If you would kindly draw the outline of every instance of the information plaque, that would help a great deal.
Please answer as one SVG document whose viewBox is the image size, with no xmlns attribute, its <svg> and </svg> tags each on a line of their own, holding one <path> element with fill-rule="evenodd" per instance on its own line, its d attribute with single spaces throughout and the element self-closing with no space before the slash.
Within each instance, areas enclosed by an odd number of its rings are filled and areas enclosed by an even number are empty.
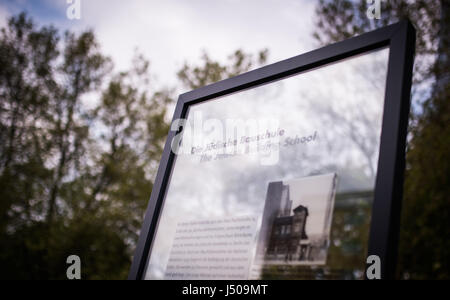
<svg viewBox="0 0 450 300">
<path fill-rule="evenodd" d="M 382 279 L 388 279 L 394 274 L 404 163 L 404 152 L 409 108 L 415 32 L 408 20 L 372 32 L 283 61 L 184 94 L 179 97 L 172 124 L 154 186 L 130 273 L 130 279 L 225 280 L 268 279 L 365 279 L 369 255 L 379 257 Z"/>
</svg>

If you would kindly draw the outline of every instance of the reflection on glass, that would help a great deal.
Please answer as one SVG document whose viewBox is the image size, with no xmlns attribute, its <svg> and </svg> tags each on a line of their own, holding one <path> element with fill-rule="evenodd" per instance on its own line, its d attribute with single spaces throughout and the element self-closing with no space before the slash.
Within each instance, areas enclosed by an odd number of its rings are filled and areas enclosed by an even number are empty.
<svg viewBox="0 0 450 300">
<path fill-rule="evenodd" d="M 380 139 L 388 56 L 388 48 L 346 60 L 262 86 L 191 106 L 188 115 L 192 130 L 183 132 L 183 145 L 189 144 L 188 153 L 177 155 L 145 274 L 146 279 L 356 279 L 363 278 Z M 247 145 L 244 152 L 221 153 L 217 150 L 243 144 Z M 231 120 L 240 120 L 242 125 L 230 135 L 226 123 Z M 249 129 L 250 120 L 259 125 L 253 131 Z M 270 122 L 259 122 L 268 118 Z"/>
</svg>

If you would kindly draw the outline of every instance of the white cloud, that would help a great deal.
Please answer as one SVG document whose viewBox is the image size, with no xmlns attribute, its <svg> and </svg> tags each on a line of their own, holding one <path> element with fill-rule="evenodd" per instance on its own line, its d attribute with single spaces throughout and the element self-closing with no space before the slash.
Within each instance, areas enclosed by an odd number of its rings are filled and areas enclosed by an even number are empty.
<svg viewBox="0 0 450 300">
<path fill-rule="evenodd" d="M 251 0 L 243 1 L 229 0 L 213 1 L 201 0 L 179 1 L 175 0 L 155 1 L 130 0 L 125 2 L 118 0 L 102 0 L 90 1 L 82 0 L 82 20 L 69 22 L 70 29 L 78 31 L 87 28 L 94 29 L 105 53 L 111 56 L 119 69 L 126 69 L 129 65 L 133 52 L 136 47 L 151 60 L 152 73 L 157 74 L 161 83 L 176 84 L 175 74 L 185 61 L 194 62 L 198 60 L 202 50 L 206 50 L 214 59 L 225 60 L 228 55 L 238 48 L 254 53 L 262 48 L 270 48 L 270 62 L 291 57 L 312 49 L 314 44 L 311 35 L 313 29 L 314 1 L 304 0 L 286 0 L 281 3 L 279 0 Z"/>
<path fill-rule="evenodd" d="M 178 82 L 176 74 L 185 61 L 192 63 L 197 63 L 204 49 L 214 59 L 225 61 L 228 55 L 240 48 L 249 53 L 255 53 L 264 48 L 270 49 L 269 64 L 311 50 L 315 45 L 312 37 L 315 0 L 245 0 L 191 0 L 187 1 L 173 0 L 88 0 L 81 0 L 81 20 L 70 20 L 66 19 L 67 0 L 42 0 L 31 4 L 23 0 L 17 0 L 6 4 L 0 4 L 0 26 L 5 25 L 8 17 L 25 9 L 38 24 L 46 26 L 50 22 L 62 31 L 67 30 L 78 32 L 88 29 L 94 30 L 104 53 L 112 57 L 118 71 L 129 69 L 134 52 L 136 48 L 151 61 L 151 73 L 156 75 L 159 86 L 176 86 Z"/>
<path fill-rule="evenodd" d="M 8 19 L 10 16 L 10 14 L 8 10 L 4 5 L 0 4 L 0 28 L 6 27 Z"/>
</svg>

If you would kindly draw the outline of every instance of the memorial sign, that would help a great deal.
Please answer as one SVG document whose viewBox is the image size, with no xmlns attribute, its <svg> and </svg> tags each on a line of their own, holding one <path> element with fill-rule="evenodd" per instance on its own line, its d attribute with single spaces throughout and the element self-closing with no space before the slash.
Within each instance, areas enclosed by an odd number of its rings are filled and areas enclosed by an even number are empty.
<svg viewBox="0 0 450 300">
<path fill-rule="evenodd" d="M 405 21 L 198 89 L 180 96 L 153 190 L 130 274 L 130 279 L 364 279 L 368 255 L 376 255 L 380 258 L 382 279 L 393 275 L 399 221 L 405 142 L 409 108 L 415 31 L 409 22 Z"/>
</svg>

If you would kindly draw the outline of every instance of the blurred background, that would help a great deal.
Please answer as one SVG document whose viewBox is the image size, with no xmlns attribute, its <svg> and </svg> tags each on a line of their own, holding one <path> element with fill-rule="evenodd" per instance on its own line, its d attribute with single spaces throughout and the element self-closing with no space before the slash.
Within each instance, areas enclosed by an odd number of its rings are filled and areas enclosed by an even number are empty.
<svg viewBox="0 0 450 300">
<path fill-rule="evenodd" d="M 132 1 L 81 0 L 68 2 L 64 0 L 0 0 L 0 279 L 66 279 L 66 258 L 74 253 L 82 258 L 82 279 L 126 279 L 176 100 L 177 94 L 271 63 L 408 18 L 416 27 L 417 37 L 411 112 L 406 156 L 407 160 L 397 274 L 398 279 L 450 279 L 450 109 L 449 16 L 450 0 L 387 0 L 381 2 L 381 19 L 369 19 L 366 14 L 369 4 L 364 0 L 248 0 Z"/>
</svg>

